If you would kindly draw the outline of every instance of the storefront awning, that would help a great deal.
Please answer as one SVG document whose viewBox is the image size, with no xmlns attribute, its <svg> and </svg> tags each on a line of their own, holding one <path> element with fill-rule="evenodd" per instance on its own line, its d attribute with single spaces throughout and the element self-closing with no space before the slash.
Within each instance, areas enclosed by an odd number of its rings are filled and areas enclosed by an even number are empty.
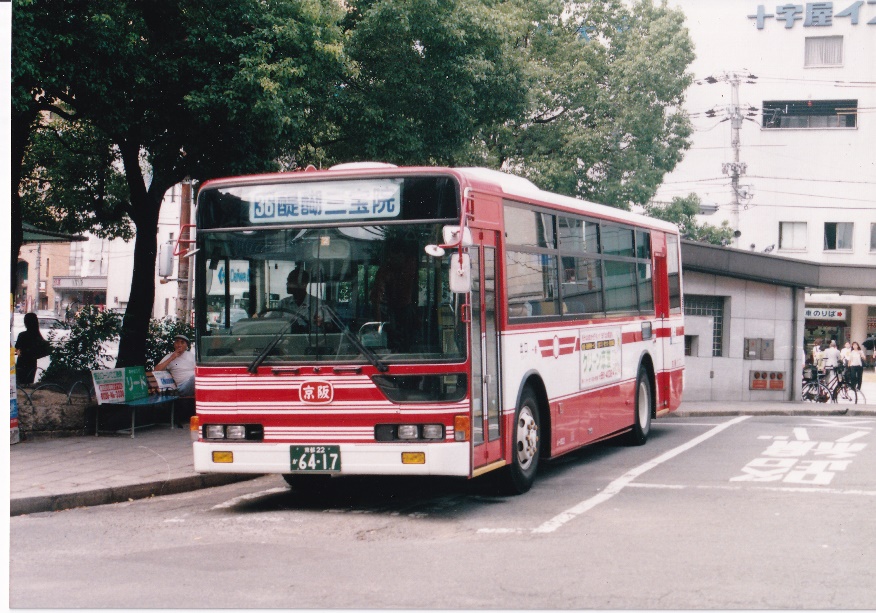
<svg viewBox="0 0 876 613">
<path fill-rule="evenodd" d="M 23 244 L 52 242 L 59 243 L 84 241 L 88 240 L 86 236 L 69 234 L 39 229 L 32 225 L 22 222 Z"/>
</svg>

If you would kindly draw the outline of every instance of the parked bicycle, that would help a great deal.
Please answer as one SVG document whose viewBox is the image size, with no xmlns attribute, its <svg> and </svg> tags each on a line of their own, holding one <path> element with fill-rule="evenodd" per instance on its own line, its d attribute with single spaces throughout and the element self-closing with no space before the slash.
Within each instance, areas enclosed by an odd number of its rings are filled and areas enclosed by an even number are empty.
<svg viewBox="0 0 876 613">
<path fill-rule="evenodd" d="M 831 369 L 821 374 L 813 367 L 807 366 L 804 370 L 804 400 L 823 402 L 829 401 L 833 403 L 845 405 L 864 404 L 866 403 L 863 393 L 855 388 L 850 382 L 847 369 L 841 366 L 835 369 Z M 825 401 L 825 393 L 828 397 Z M 808 392 L 810 397 L 806 397 Z M 813 379 L 813 370 L 815 374 Z"/>
<path fill-rule="evenodd" d="M 828 383 L 828 387 L 831 391 L 832 397 L 832 401 L 839 404 L 866 404 L 866 400 L 862 392 L 856 388 L 850 376 L 850 370 L 842 366 L 835 370 L 833 379 Z"/>
<path fill-rule="evenodd" d="M 831 392 L 823 382 L 823 375 L 820 375 L 817 369 L 814 365 L 806 365 L 803 370 L 803 375 L 802 398 L 804 401 L 826 403 L 831 401 Z"/>
</svg>

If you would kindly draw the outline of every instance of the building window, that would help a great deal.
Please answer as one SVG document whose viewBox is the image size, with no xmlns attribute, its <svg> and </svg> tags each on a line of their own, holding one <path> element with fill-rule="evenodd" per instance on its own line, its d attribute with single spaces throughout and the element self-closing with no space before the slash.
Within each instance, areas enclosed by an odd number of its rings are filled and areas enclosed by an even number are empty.
<svg viewBox="0 0 876 613">
<path fill-rule="evenodd" d="M 799 251 L 806 250 L 807 242 L 807 222 L 779 222 L 779 249 L 788 250 L 797 250 Z"/>
<path fill-rule="evenodd" d="M 870 230 L 870 251 L 872 252 L 876 251 L 876 223 L 871 223 Z"/>
<path fill-rule="evenodd" d="M 843 61 L 843 36 L 826 36 L 824 37 L 807 37 L 805 40 L 805 54 L 804 67 L 842 66 Z"/>
<path fill-rule="evenodd" d="M 698 342 L 698 336 L 686 335 L 684 336 L 685 343 L 685 351 L 684 355 L 693 357 L 698 354 L 696 350 Z"/>
<path fill-rule="evenodd" d="M 824 251 L 843 250 L 853 250 L 853 228 L 854 224 L 850 222 L 825 222 L 824 227 Z"/>
<path fill-rule="evenodd" d="M 717 296 L 689 295 L 685 295 L 684 306 L 684 314 L 687 316 L 704 316 L 713 318 L 712 357 L 721 357 L 723 352 L 723 326 L 725 297 Z"/>
<path fill-rule="evenodd" d="M 799 100 L 763 101 L 763 127 L 767 129 L 784 129 L 805 128 L 815 129 L 854 128 L 857 124 L 857 100 Z"/>
</svg>

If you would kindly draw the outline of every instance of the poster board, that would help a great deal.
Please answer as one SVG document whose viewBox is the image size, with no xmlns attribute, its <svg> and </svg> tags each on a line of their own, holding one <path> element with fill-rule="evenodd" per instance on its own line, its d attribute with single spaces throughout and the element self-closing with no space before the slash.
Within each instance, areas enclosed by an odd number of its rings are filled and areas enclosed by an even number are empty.
<svg viewBox="0 0 876 613">
<path fill-rule="evenodd" d="M 155 379 L 156 389 L 161 392 L 176 390 L 176 384 L 171 374 L 167 371 L 153 371 L 152 373 Z"/>
<path fill-rule="evenodd" d="M 144 366 L 102 370 L 92 371 L 92 377 L 96 396 L 99 404 L 123 403 L 148 397 L 148 385 L 146 379 Z"/>
</svg>

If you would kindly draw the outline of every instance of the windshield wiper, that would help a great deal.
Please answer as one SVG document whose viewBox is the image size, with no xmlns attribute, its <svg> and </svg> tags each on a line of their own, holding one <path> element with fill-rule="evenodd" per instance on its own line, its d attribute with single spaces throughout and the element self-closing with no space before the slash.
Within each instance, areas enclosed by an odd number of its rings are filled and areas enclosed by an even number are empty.
<svg viewBox="0 0 876 613">
<path fill-rule="evenodd" d="M 386 372 L 388 368 L 387 364 L 378 357 L 375 352 L 363 344 L 356 334 L 353 333 L 343 322 L 333 308 L 324 302 L 320 307 L 328 316 L 328 319 L 337 327 L 357 350 L 380 372 Z"/>
<path fill-rule="evenodd" d="M 292 326 L 296 319 L 296 317 L 292 317 L 288 322 L 261 353 L 255 359 L 250 365 L 247 370 L 252 374 L 256 374 L 259 367 L 284 336 L 291 330 Z"/>
</svg>

